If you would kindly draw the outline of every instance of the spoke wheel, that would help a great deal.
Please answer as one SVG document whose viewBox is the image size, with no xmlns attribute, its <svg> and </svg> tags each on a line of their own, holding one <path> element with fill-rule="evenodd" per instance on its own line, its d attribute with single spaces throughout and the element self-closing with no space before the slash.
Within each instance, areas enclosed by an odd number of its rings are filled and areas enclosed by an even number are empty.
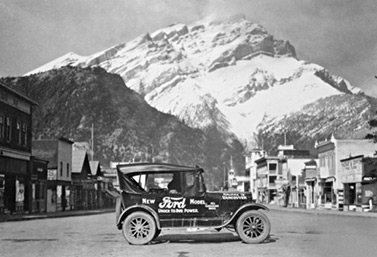
<svg viewBox="0 0 377 257">
<path fill-rule="evenodd" d="M 244 213 L 238 218 L 236 228 L 237 228 L 237 232 L 242 241 L 246 243 L 253 244 L 260 243 L 264 241 L 269 235 L 270 231 L 270 222 L 268 218 L 263 212 L 257 211 L 251 210 L 253 211 L 248 211 Z"/>
<path fill-rule="evenodd" d="M 156 233 L 156 225 L 154 220 L 151 215 L 143 212 L 135 212 L 127 216 L 123 224 L 122 231 L 125 238 L 130 244 L 139 245 L 147 244 L 149 242 L 153 239 Z"/>
</svg>

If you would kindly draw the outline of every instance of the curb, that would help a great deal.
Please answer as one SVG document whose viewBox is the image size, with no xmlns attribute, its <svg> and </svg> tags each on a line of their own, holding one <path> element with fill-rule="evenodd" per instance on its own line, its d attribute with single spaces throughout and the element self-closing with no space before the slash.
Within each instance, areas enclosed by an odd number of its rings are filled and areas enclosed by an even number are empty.
<svg viewBox="0 0 377 257">
<path fill-rule="evenodd" d="M 32 214 L 14 215 L 7 215 L 1 216 L 0 214 L 0 223 L 3 222 L 21 221 L 32 220 L 40 219 L 55 218 L 67 217 L 80 216 L 94 215 L 108 213 L 115 212 L 114 208 L 109 209 L 90 210 L 74 211 L 55 212 L 49 213 L 36 213 Z"/>
<path fill-rule="evenodd" d="M 276 205 L 266 204 L 265 204 L 270 210 L 271 211 L 281 211 L 288 212 L 305 213 L 315 215 L 325 215 L 344 216 L 351 217 L 372 218 L 377 218 L 377 213 L 375 212 L 357 212 L 349 211 L 343 212 L 345 211 L 332 210 L 312 209 L 304 209 L 288 207 L 284 207 Z"/>
</svg>

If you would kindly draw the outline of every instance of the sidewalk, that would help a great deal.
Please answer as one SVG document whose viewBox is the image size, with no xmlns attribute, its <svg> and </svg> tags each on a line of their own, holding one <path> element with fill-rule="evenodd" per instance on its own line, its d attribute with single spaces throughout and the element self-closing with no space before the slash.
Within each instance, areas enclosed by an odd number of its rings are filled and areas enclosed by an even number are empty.
<svg viewBox="0 0 377 257">
<path fill-rule="evenodd" d="M 85 210 L 74 210 L 58 212 L 44 213 L 21 214 L 5 215 L 0 215 L 0 222 L 18 221 L 27 220 L 41 219 L 50 218 L 69 217 L 74 216 L 95 215 L 98 214 L 115 212 L 115 208 L 107 208 L 107 209 Z"/>
<path fill-rule="evenodd" d="M 271 204 L 263 204 L 267 207 L 272 211 L 278 211 L 293 212 L 306 213 L 316 215 L 334 215 L 341 216 L 358 217 L 377 218 L 377 212 L 364 212 L 344 211 L 333 210 L 319 209 L 305 209 L 290 207 L 285 207 L 277 205 Z"/>
</svg>

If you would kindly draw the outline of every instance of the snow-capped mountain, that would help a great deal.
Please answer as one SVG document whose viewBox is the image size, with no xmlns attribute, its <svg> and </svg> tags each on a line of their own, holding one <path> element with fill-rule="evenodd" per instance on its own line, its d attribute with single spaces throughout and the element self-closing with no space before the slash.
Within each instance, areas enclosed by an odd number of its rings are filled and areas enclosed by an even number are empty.
<svg viewBox="0 0 377 257">
<path fill-rule="evenodd" d="M 361 93 L 360 89 L 352 87 L 348 81 L 332 74 L 323 67 L 298 59 L 293 46 L 287 41 L 275 39 L 262 26 L 239 17 L 225 21 L 220 21 L 213 19 L 205 19 L 189 25 L 178 23 L 151 33 L 146 33 L 129 42 L 123 43 L 87 57 L 69 53 L 25 75 L 61 67 L 67 65 L 87 67 L 88 66 L 100 66 L 109 72 L 120 74 L 127 86 L 141 94 L 150 105 L 163 112 L 177 116 L 191 126 L 203 128 L 213 125 L 220 127 L 225 131 L 233 133 L 243 140 L 252 141 L 253 135 L 261 122 L 270 119 L 278 121 L 290 114 L 299 111 L 308 104 L 329 96 Z"/>
</svg>

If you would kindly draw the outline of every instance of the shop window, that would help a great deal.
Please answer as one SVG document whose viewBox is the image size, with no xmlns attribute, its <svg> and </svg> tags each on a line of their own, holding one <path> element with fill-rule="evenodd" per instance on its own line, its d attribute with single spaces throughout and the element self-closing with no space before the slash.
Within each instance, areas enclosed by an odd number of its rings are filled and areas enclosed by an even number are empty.
<svg viewBox="0 0 377 257">
<path fill-rule="evenodd" d="M 348 197 L 350 206 L 351 205 L 356 204 L 356 199 L 357 201 L 356 194 L 356 187 L 355 183 L 351 183 L 350 185 L 349 183 L 349 189 L 348 187 L 349 192 Z"/>
<path fill-rule="evenodd" d="M 334 192 L 333 191 L 333 183 L 331 182 L 325 182 L 323 186 L 322 196 L 321 201 L 322 199 L 322 203 L 334 203 L 334 201 L 336 201 Z"/>
</svg>

